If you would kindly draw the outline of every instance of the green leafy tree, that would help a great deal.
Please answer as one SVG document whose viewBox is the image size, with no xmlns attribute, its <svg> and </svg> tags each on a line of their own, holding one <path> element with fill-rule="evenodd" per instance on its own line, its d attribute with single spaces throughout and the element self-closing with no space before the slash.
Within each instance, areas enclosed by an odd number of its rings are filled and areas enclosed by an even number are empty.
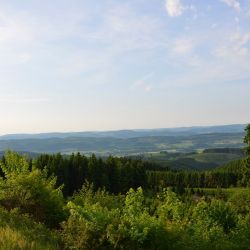
<svg viewBox="0 0 250 250">
<path fill-rule="evenodd" d="M 157 208 L 157 212 L 158 216 L 164 220 L 176 221 L 180 221 L 183 219 L 185 210 L 184 205 L 179 199 L 176 194 L 177 193 L 172 192 L 169 188 L 163 190 L 162 199 L 161 205 L 160 203 Z"/>
<path fill-rule="evenodd" d="M 67 207 L 70 212 L 70 216 L 68 220 L 62 224 L 63 228 L 62 234 L 67 248 L 72 249 L 158 249 L 166 249 L 167 244 L 164 243 L 168 240 L 168 235 L 161 220 L 154 216 L 149 214 L 148 210 L 145 206 L 144 202 L 145 202 L 142 188 L 138 188 L 137 190 L 130 189 L 126 196 L 122 207 L 116 206 L 114 202 L 112 206 L 101 200 L 108 200 L 110 195 L 101 191 L 93 192 L 93 187 L 89 186 L 90 187 L 85 186 L 79 193 L 80 194 L 74 196 L 73 200 L 68 203 Z"/>
<path fill-rule="evenodd" d="M 214 199 L 209 203 L 204 201 L 204 200 L 198 203 L 193 212 L 191 222 L 192 222 L 191 226 L 194 230 L 196 234 L 202 236 L 206 240 L 214 240 L 224 236 L 224 233 L 229 233 L 232 229 L 236 227 L 237 218 L 231 206 L 223 201 Z"/>
<path fill-rule="evenodd" d="M 248 189 L 242 189 L 244 190 L 235 191 L 230 197 L 229 201 L 231 204 L 233 208 L 237 214 L 245 215 L 250 214 L 250 190 Z"/>
<path fill-rule="evenodd" d="M 73 198 L 67 205 L 70 215 L 67 221 L 63 222 L 62 225 L 63 229 L 62 234 L 65 244 L 68 249 L 112 249 L 111 244 L 108 238 L 107 229 L 109 225 L 115 224 L 116 221 L 119 221 L 120 214 L 120 210 L 113 206 L 112 197 L 104 190 L 99 190 L 96 192 L 94 192 L 93 184 L 86 182 L 83 187 L 78 193 L 74 194 Z"/>
<path fill-rule="evenodd" d="M 166 243 L 169 239 L 168 235 L 161 220 L 154 216 L 150 215 L 148 209 L 145 205 L 145 200 L 142 188 L 135 190 L 131 188 L 128 192 L 125 199 L 125 203 L 120 217 L 120 221 L 109 226 L 108 231 L 109 239 L 116 248 L 121 249 L 166 249 L 167 243 Z"/>
<path fill-rule="evenodd" d="M 26 157 L 21 156 L 18 154 L 10 151 L 5 154 L 5 162 L 0 165 L 1 168 L 4 174 L 4 178 L 0 179 L 0 204 L 9 210 L 16 208 L 20 210 L 21 213 L 28 213 L 37 221 L 43 222 L 49 226 L 54 227 L 58 225 L 58 223 L 64 219 L 64 214 L 63 209 L 64 203 L 63 196 L 61 191 L 62 187 L 55 188 L 56 178 L 54 177 L 47 178 L 47 174 L 46 170 L 40 170 L 34 167 L 30 171 L 29 166 L 29 162 Z"/>
</svg>

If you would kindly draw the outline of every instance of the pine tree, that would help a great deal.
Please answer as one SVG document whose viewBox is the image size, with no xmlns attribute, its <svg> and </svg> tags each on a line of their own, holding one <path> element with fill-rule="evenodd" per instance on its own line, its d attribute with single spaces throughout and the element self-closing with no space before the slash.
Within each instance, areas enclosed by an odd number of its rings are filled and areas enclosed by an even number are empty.
<svg viewBox="0 0 250 250">
<path fill-rule="evenodd" d="M 245 129 L 246 133 L 246 134 L 244 138 L 244 143 L 246 143 L 245 151 L 248 158 L 249 156 L 250 158 L 250 125 L 249 123 Z"/>
<path fill-rule="evenodd" d="M 244 162 L 245 168 L 243 173 L 242 184 L 249 187 L 250 185 L 250 125 L 249 123 L 245 129 L 246 133 L 244 138 L 244 142 L 246 145 L 245 149 L 246 157 L 245 161 Z"/>
</svg>

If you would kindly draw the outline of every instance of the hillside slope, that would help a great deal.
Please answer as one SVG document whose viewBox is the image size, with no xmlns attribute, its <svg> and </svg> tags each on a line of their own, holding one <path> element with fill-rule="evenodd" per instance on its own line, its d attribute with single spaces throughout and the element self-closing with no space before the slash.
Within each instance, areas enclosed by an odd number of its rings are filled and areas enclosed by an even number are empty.
<svg viewBox="0 0 250 250">
<path fill-rule="evenodd" d="M 243 133 L 210 133 L 212 134 L 207 134 L 179 136 L 153 136 L 130 138 L 117 138 L 107 137 L 103 138 L 87 137 L 47 138 L 49 139 L 24 139 L 0 140 L 0 151 L 4 151 L 7 149 L 18 151 L 25 151 L 38 153 L 45 152 L 51 153 L 55 152 L 68 153 L 75 152 L 90 153 L 94 153 L 102 155 L 106 155 L 110 154 L 117 155 L 128 155 L 149 152 L 157 152 L 166 150 L 170 152 L 188 152 L 212 148 L 223 148 L 227 147 L 232 148 L 236 148 L 243 147 Z"/>
</svg>

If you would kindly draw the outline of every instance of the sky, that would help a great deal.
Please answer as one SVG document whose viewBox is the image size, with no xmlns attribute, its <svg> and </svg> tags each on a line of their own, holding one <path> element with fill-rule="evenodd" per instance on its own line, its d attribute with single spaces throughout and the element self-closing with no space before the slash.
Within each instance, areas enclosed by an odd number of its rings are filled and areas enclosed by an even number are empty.
<svg viewBox="0 0 250 250">
<path fill-rule="evenodd" d="M 193 0 L 55 0 L 0 0 L 0 134 L 13 133 L 28 133 L 97 130 L 108 130 L 142 128 L 156 128 L 207 125 L 249 123 L 250 114 L 250 0 L 211 0 L 207 1 Z"/>
</svg>

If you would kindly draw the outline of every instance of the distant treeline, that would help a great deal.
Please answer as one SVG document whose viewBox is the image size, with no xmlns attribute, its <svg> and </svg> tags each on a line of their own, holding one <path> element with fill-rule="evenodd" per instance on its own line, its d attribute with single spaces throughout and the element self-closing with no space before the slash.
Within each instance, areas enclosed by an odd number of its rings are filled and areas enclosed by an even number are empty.
<svg viewBox="0 0 250 250">
<path fill-rule="evenodd" d="M 105 159 L 98 158 L 93 154 L 90 158 L 78 153 L 67 157 L 65 157 L 60 154 L 51 155 L 45 154 L 38 156 L 35 160 L 35 164 L 37 168 L 42 169 L 46 167 L 49 175 L 53 174 L 57 176 L 57 185 L 64 185 L 63 192 L 65 196 L 70 196 L 77 190 L 81 188 L 85 181 L 93 183 L 95 189 L 105 187 L 106 190 L 112 193 L 123 193 L 127 192 L 129 188 L 136 188 L 140 186 L 144 187 L 147 182 L 146 167 L 151 164 L 146 164 L 139 160 L 132 160 L 128 158 L 109 157 Z"/>
<path fill-rule="evenodd" d="M 98 158 L 94 155 L 87 157 L 79 153 L 68 156 L 64 156 L 59 153 L 57 154 L 43 154 L 30 161 L 30 167 L 33 163 L 39 169 L 46 169 L 49 175 L 53 175 L 57 177 L 57 186 L 64 185 L 63 192 L 66 197 L 71 195 L 76 191 L 80 189 L 86 181 L 93 183 L 95 189 L 104 187 L 108 191 L 115 194 L 127 192 L 129 188 L 143 187 L 145 189 L 155 190 L 156 191 L 163 187 L 173 187 L 177 190 L 182 190 L 186 187 L 197 187 L 201 188 L 208 187 L 212 188 L 221 187 L 225 188 L 239 186 L 247 186 L 250 181 L 250 176 L 247 175 L 245 169 L 245 159 L 235 161 L 223 167 L 207 171 L 185 171 L 168 169 L 164 170 L 155 163 L 146 162 L 139 159 L 132 159 L 124 157 L 116 157 L 110 156 L 106 159 Z M 2 160 L 4 163 L 4 156 Z"/>
<path fill-rule="evenodd" d="M 203 188 L 212 188 L 221 187 L 226 188 L 230 187 L 243 186 L 243 184 L 241 181 L 242 177 L 238 174 L 233 171 L 228 172 L 228 171 L 217 170 L 213 171 L 201 171 L 203 172 L 195 171 L 179 171 L 175 172 L 171 171 L 151 171 L 147 173 L 148 179 L 148 184 L 150 188 L 157 191 L 163 187 L 175 187 L 179 190 L 184 190 L 185 187 L 189 187 L 192 188 L 196 187 Z"/>
<path fill-rule="evenodd" d="M 246 129 L 246 136 L 243 140 L 246 144 L 244 157 L 225 166 L 207 171 L 186 171 L 166 169 L 164 171 L 158 166 L 140 159 L 120 158 L 111 156 L 106 158 L 98 158 L 94 155 L 87 157 L 79 153 L 66 156 L 59 154 L 49 155 L 44 153 L 31 159 L 9 150 L 0 160 L 0 228 L 0 249 L 80 249 L 84 250 L 93 249 L 120 249 L 124 250 L 133 249 L 169 249 L 173 250 L 218 249 L 249 249 L 250 243 L 250 188 L 234 188 L 230 189 L 212 188 L 201 188 L 206 187 L 250 186 L 250 124 Z"/>
<path fill-rule="evenodd" d="M 244 154 L 244 149 L 242 148 L 209 148 L 211 149 L 207 149 L 203 150 L 203 153 L 226 153 L 235 154 L 239 154 L 243 156 Z"/>
</svg>

